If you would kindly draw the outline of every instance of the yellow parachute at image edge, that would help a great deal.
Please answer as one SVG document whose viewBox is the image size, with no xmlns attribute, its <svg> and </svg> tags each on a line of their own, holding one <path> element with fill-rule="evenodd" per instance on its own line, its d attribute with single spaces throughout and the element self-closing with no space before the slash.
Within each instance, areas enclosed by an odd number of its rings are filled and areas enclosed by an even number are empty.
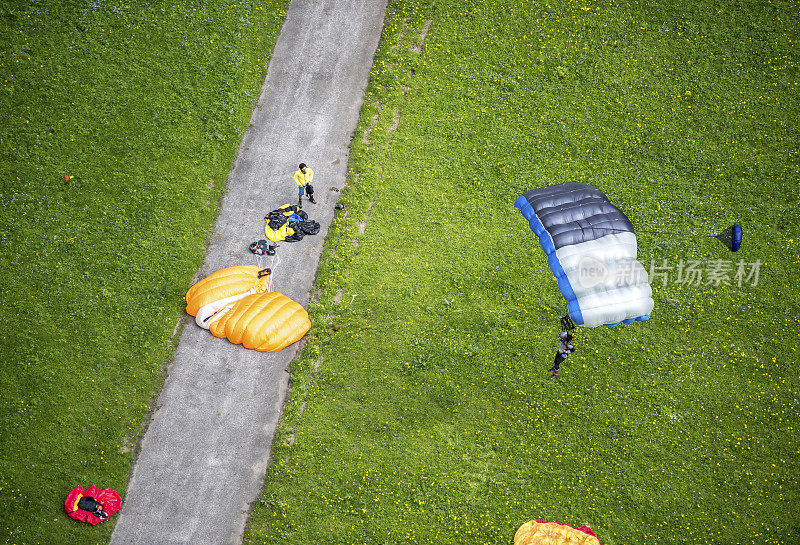
<svg viewBox="0 0 800 545">
<path fill-rule="evenodd" d="M 595 535 L 590 527 L 586 525 L 576 528 L 564 523 L 536 520 L 532 520 L 520 526 L 514 537 L 514 545 L 601 545 L 599 538 Z"/>
<path fill-rule="evenodd" d="M 308 314 L 303 307 L 282 293 L 267 291 L 269 286 L 269 275 L 262 272 L 254 265 L 228 267 L 215 272 L 193 285 L 186 294 L 186 312 L 195 317 L 195 321 L 199 326 L 209 330 L 216 337 L 227 338 L 230 342 L 260 351 L 278 351 L 301 339 L 311 327 Z"/>
</svg>

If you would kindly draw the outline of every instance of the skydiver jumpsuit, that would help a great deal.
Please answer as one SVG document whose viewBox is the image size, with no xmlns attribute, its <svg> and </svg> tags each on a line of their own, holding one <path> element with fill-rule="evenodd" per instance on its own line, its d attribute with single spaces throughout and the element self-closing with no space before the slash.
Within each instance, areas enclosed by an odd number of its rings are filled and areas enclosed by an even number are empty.
<svg viewBox="0 0 800 545">
<path fill-rule="evenodd" d="M 574 348 L 570 350 L 568 347 L 569 341 L 560 341 L 559 347 L 554 359 L 554 366 L 550 370 L 554 376 L 558 376 L 559 367 L 561 362 L 565 361 L 570 353 L 574 352 Z"/>
</svg>

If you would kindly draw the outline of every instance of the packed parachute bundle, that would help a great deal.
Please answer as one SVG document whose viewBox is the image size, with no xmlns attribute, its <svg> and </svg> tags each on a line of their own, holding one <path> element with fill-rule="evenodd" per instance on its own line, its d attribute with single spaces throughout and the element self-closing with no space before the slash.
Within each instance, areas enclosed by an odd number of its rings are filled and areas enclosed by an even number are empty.
<svg viewBox="0 0 800 545">
<path fill-rule="evenodd" d="M 549 266 L 557 280 L 560 291 L 568 303 L 568 317 L 577 325 L 592 327 L 601 325 L 612 326 L 622 323 L 628 324 L 649 318 L 654 304 L 647 273 L 637 258 L 637 242 L 633 227 L 626 215 L 613 205 L 602 191 L 588 184 L 573 182 L 548 186 L 526 192 L 515 201 L 515 205 L 528 221 L 548 259 Z"/>
<path fill-rule="evenodd" d="M 267 223 L 265 227 L 265 234 L 268 239 L 274 242 L 286 241 L 287 242 L 296 242 L 301 240 L 307 235 L 314 235 L 318 233 L 320 229 L 320 224 L 314 220 L 309 220 L 306 212 L 296 205 L 285 204 L 278 208 L 268 213 L 264 218 Z"/>
<path fill-rule="evenodd" d="M 730 251 L 735 252 L 740 249 L 743 239 L 743 229 L 741 225 L 737 224 L 733 224 L 716 235 L 714 237 L 724 244 Z"/>
<path fill-rule="evenodd" d="M 311 326 L 308 314 L 303 307 L 282 293 L 268 291 L 270 270 L 250 265 L 229 267 L 217 271 L 193 285 L 186 295 L 187 313 L 195 317 L 196 323 L 216 336 L 258 351 L 278 351 L 301 339 Z"/>
<path fill-rule="evenodd" d="M 517 531 L 514 537 L 514 545 L 601 545 L 599 538 L 595 535 L 590 527 L 586 525 L 576 528 L 563 523 L 533 520 L 522 525 Z"/>
<path fill-rule="evenodd" d="M 69 517 L 92 525 L 96 525 L 105 520 L 111 515 L 119 511 L 122 505 L 121 497 L 117 491 L 111 488 L 99 489 L 93 485 L 85 490 L 80 486 L 75 487 L 68 495 L 65 501 L 65 509 Z"/>
</svg>

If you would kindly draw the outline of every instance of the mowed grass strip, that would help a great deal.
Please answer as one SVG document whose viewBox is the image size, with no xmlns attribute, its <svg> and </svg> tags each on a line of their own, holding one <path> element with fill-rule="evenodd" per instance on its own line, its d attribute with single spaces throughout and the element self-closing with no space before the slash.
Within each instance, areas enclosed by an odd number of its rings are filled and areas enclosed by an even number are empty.
<svg viewBox="0 0 800 545">
<path fill-rule="evenodd" d="M 788 544 L 797 542 L 798 468 L 798 235 L 798 70 L 796 3 L 483 2 L 392 0 L 351 151 L 349 181 L 317 275 L 318 300 L 310 305 L 313 326 L 301 358 L 292 366 L 292 385 L 263 492 L 250 520 L 244 543 L 511 543 L 517 527 L 533 518 L 591 525 L 605 544 Z M 547 378 L 565 305 L 538 243 L 512 201 L 527 189 L 568 181 L 590 182 L 606 192 L 639 229 L 639 258 L 653 273 L 655 308 L 649 322 L 577 331 L 577 348 L 555 381 Z M 745 244 L 733 255 L 712 238 L 663 235 L 646 231 L 713 234 L 736 221 L 745 227 Z"/>
<path fill-rule="evenodd" d="M 0 361 L 3 367 L 0 377 L 0 535 L 5 544 L 103 543 L 109 539 L 114 519 L 94 529 L 65 517 L 63 501 L 74 486 L 112 487 L 124 494 L 138 436 L 176 341 L 175 331 L 183 312 L 183 296 L 201 262 L 228 173 L 257 98 L 288 1 L 250 0 L 231 2 L 107 2 L 11 0 L 0 7 L 0 244 Z"/>
</svg>

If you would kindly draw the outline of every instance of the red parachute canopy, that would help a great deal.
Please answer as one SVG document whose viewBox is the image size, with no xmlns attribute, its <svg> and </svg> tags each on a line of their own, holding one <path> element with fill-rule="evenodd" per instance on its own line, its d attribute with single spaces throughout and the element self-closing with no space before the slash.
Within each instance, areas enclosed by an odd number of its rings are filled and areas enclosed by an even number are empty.
<svg viewBox="0 0 800 545">
<path fill-rule="evenodd" d="M 65 501 L 65 509 L 69 517 L 95 526 L 104 520 L 97 517 L 90 512 L 79 508 L 78 504 L 81 498 L 86 497 L 91 497 L 102 505 L 102 510 L 110 516 L 112 514 L 120 510 L 122 503 L 120 495 L 116 490 L 109 488 L 100 490 L 96 486 L 92 485 L 89 489 L 85 490 L 79 485 L 71 491 Z"/>
</svg>

